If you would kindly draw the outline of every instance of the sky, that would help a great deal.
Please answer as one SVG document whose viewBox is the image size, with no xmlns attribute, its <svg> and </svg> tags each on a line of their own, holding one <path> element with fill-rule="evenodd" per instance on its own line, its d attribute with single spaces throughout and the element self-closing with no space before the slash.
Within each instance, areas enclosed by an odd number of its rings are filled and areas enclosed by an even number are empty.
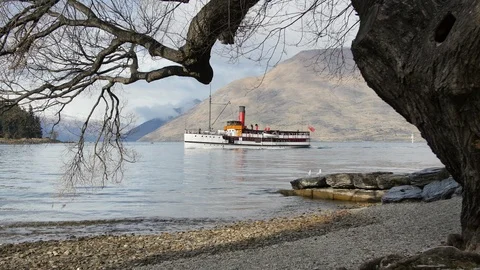
<svg viewBox="0 0 480 270">
<path fill-rule="evenodd" d="M 192 78 L 174 76 L 151 83 L 141 82 L 137 84 L 125 87 L 125 96 L 128 101 L 128 108 L 131 108 L 142 121 L 165 115 L 172 115 L 173 107 L 182 107 L 195 99 L 203 100 L 208 98 L 211 89 L 212 93 L 233 81 L 247 77 L 262 75 L 265 71 L 265 66 L 250 61 L 245 59 L 237 63 L 229 63 L 228 59 L 219 57 L 218 55 L 213 55 L 211 62 L 214 72 L 214 76 L 212 81 L 209 85 L 205 85 Z"/>
<path fill-rule="evenodd" d="M 213 81 L 208 85 L 201 84 L 193 78 L 175 76 L 148 83 L 143 80 L 130 85 L 123 85 L 114 89 L 124 104 L 122 115 L 133 115 L 133 122 L 137 125 L 154 118 L 164 118 L 177 115 L 173 108 L 187 106 L 195 99 L 203 100 L 208 98 L 209 92 L 213 93 L 233 81 L 247 77 L 262 75 L 277 63 L 292 57 L 297 53 L 303 50 L 314 48 L 310 46 L 287 45 L 287 43 L 293 44 L 302 39 L 303 33 L 298 31 L 292 26 L 285 34 L 285 42 L 280 42 L 286 46 L 278 48 L 269 62 L 265 60 L 253 61 L 241 56 L 233 61 L 227 56 L 236 49 L 217 42 L 213 49 L 210 62 L 214 71 Z M 95 92 L 91 95 L 83 94 L 66 107 L 62 113 L 64 119 L 72 118 L 85 119 L 93 103 Z M 158 68 L 159 64 L 169 64 L 164 60 L 153 60 L 149 58 L 141 62 L 140 69 Z M 270 49 L 278 42 L 275 38 L 269 38 L 262 52 L 268 54 Z M 258 50 L 246 56 L 256 58 L 259 54 Z M 100 111 L 96 116 L 100 118 Z M 258 39 L 262 39 L 261 35 Z"/>
<path fill-rule="evenodd" d="M 224 45 L 217 43 L 214 48 L 210 62 L 214 71 L 214 76 L 212 81 L 209 85 L 205 85 L 192 78 L 174 76 L 152 82 L 139 81 L 129 85 L 119 85 L 115 90 L 121 101 L 124 106 L 122 110 L 123 115 L 133 115 L 134 125 L 138 125 L 146 121 L 156 118 L 165 118 L 178 115 L 174 108 L 183 107 L 191 108 L 193 99 L 203 100 L 208 98 L 211 89 L 212 94 L 217 90 L 236 80 L 248 77 L 257 76 L 261 76 L 270 69 L 277 63 L 292 57 L 297 53 L 303 50 L 312 48 L 306 47 L 302 47 L 288 46 L 283 49 L 281 54 L 277 54 L 268 64 L 267 61 L 253 61 L 244 57 L 236 58 L 234 62 L 228 57 L 215 52 L 221 51 Z M 78 97 L 62 111 L 62 119 L 79 119 L 81 120 L 86 118 L 95 100 L 95 92 L 83 94 Z M 153 61 L 147 61 L 143 64 L 148 69 L 149 66 L 159 66 Z M 96 115 L 99 120 L 103 111 L 99 110 Z"/>
<path fill-rule="evenodd" d="M 165 118 L 169 116 L 177 116 L 174 108 L 187 106 L 191 108 L 191 104 L 194 99 L 204 100 L 208 97 L 211 89 L 212 93 L 233 81 L 247 77 L 263 75 L 267 68 L 266 64 L 257 63 L 246 59 L 241 59 L 235 63 L 230 63 L 228 58 L 223 58 L 217 55 L 212 55 L 211 64 L 214 70 L 214 76 L 212 81 L 209 85 L 205 85 L 192 78 L 174 76 L 149 83 L 144 81 L 140 81 L 130 85 L 122 85 L 117 87 L 116 91 L 125 106 L 122 112 L 124 115 L 131 114 L 135 115 L 135 123 L 140 124 L 154 118 Z M 82 95 L 66 107 L 62 113 L 62 117 L 66 119 L 79 119 L 86 118 L 94 100 L 93 95 Z"/>
</svg>

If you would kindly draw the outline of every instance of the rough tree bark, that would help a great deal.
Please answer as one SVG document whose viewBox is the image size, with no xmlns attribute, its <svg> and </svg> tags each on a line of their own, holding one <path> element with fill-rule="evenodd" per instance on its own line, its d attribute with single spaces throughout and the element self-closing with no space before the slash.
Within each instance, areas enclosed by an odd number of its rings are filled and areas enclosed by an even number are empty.
<svg viewBox="0 0 480 270">
<path fill-rule="evenodd" d="M 476 0 L 459 0 L 455 1 L 435 0 L 351 0 L 360 17 L 360 29 L 352 45 L 355 60 L 367 83 L 378 95 L 411 123 L 417 126 L 433 151 L 445 165 L 454 178 L 463 185 L 464 189 L 461 222 L 464 248 L 468 250 L 480 251 L 480 59 L 480 2 Z"/>
</svg>

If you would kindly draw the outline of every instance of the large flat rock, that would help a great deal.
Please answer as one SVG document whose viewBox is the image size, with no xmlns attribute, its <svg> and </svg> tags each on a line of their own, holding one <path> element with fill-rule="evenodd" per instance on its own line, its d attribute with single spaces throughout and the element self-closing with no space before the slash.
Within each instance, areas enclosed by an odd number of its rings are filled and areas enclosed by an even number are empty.
<svg viewBox="0 0 480 270">
<path fill-rule="evenodd" d="M 345 189 L 323 188 L 313 189 L 289 190 L 279 190 L 280 193 L 286 196 L 300 196 L 309 198 L 314 199 L 322 199 L 346 201 L 357 202 L 380 202 L 383 195 L 384 195 L 385 191 L 381 190 L 374 190 L 352 189 Z"/>
</svg>

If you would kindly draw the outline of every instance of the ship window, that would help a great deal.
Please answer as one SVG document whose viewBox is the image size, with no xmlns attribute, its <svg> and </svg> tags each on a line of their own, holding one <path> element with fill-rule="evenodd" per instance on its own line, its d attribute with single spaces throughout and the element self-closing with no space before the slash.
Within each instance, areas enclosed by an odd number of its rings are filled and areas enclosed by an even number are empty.
<svg viewBox="0 0 480 270">
<path fill-rule="evenodd" d="M 242 125 L 242 122 L 238 121 L 227 121 L 227 125 Z"/>
</svg>

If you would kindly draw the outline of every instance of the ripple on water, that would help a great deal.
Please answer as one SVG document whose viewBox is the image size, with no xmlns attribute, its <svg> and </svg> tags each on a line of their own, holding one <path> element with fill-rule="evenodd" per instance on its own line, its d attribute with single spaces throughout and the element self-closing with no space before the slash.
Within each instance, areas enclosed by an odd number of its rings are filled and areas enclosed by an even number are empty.
<svg viewBox="0 0 480 270">
<path fill-rule="evenodd" d="M 95 184 L 79 188 L 75 193 L 65 193 L 59 196 L 61 172 L 65 154 L 63 145 L 31 146 L 27 149 L 9 146 L 0 146 L 2 156 L 9 156 L 0 163 L 0 227 L 9 222 L 53 221 L 85 222 L 83 220 L 123 219 L 119 222 L 86 225 L 62 225 L 60 229 L 45 224 L 44 229 L 28 229 L 30 225 L 22 225 L 25 231 L 35 231 L 25 236 L 29 239 L 43 237 L 42 233 L 52 237 L 58 232 L 63 237 L 91 233 L 100 234 L 110 230 L 116 233 L 137 233 L 179 229 L 197 225 L 196 219 L 232 220 L 245 219 L 259 219 L 321 209 L 334 209 L 338 205 L 292 197 L 284 197 L 275 193 L 279 189 L 291 188 L 289 181 L 306 175 L 309 170 L 316 172 L 320 167 L 323 173 L 380 171 L 405 172 L 442 165 L 425 144 L 360 142 L 362 143 L 312 143 L 312 148 L 260 151 L 240 149 L 229 151 L 217 150 L 213 151 L 184 149 L 183 143 L 158 143 L 154 144 L 134 143 L 128 145 L 142 156 L 139 163 L 126 164 L 125 176 L 122 183 L 106 183 L 106 188 Z M 22 239 L 22 229 L 15 230 L 10 226 L 9 233 L 0 230 L 0 243 L 5 239 Z M 133 222 L 127 221 L 129 217 Z"/>
<path fill-rule="evenodd" d="M 22 190 L 26 190 L 31 189 L 30 187 L 22 186 L 6 185 L 2 185 L 4 184 L 0 185 L 0 189 L 11 189 Z"/>
</svg>

